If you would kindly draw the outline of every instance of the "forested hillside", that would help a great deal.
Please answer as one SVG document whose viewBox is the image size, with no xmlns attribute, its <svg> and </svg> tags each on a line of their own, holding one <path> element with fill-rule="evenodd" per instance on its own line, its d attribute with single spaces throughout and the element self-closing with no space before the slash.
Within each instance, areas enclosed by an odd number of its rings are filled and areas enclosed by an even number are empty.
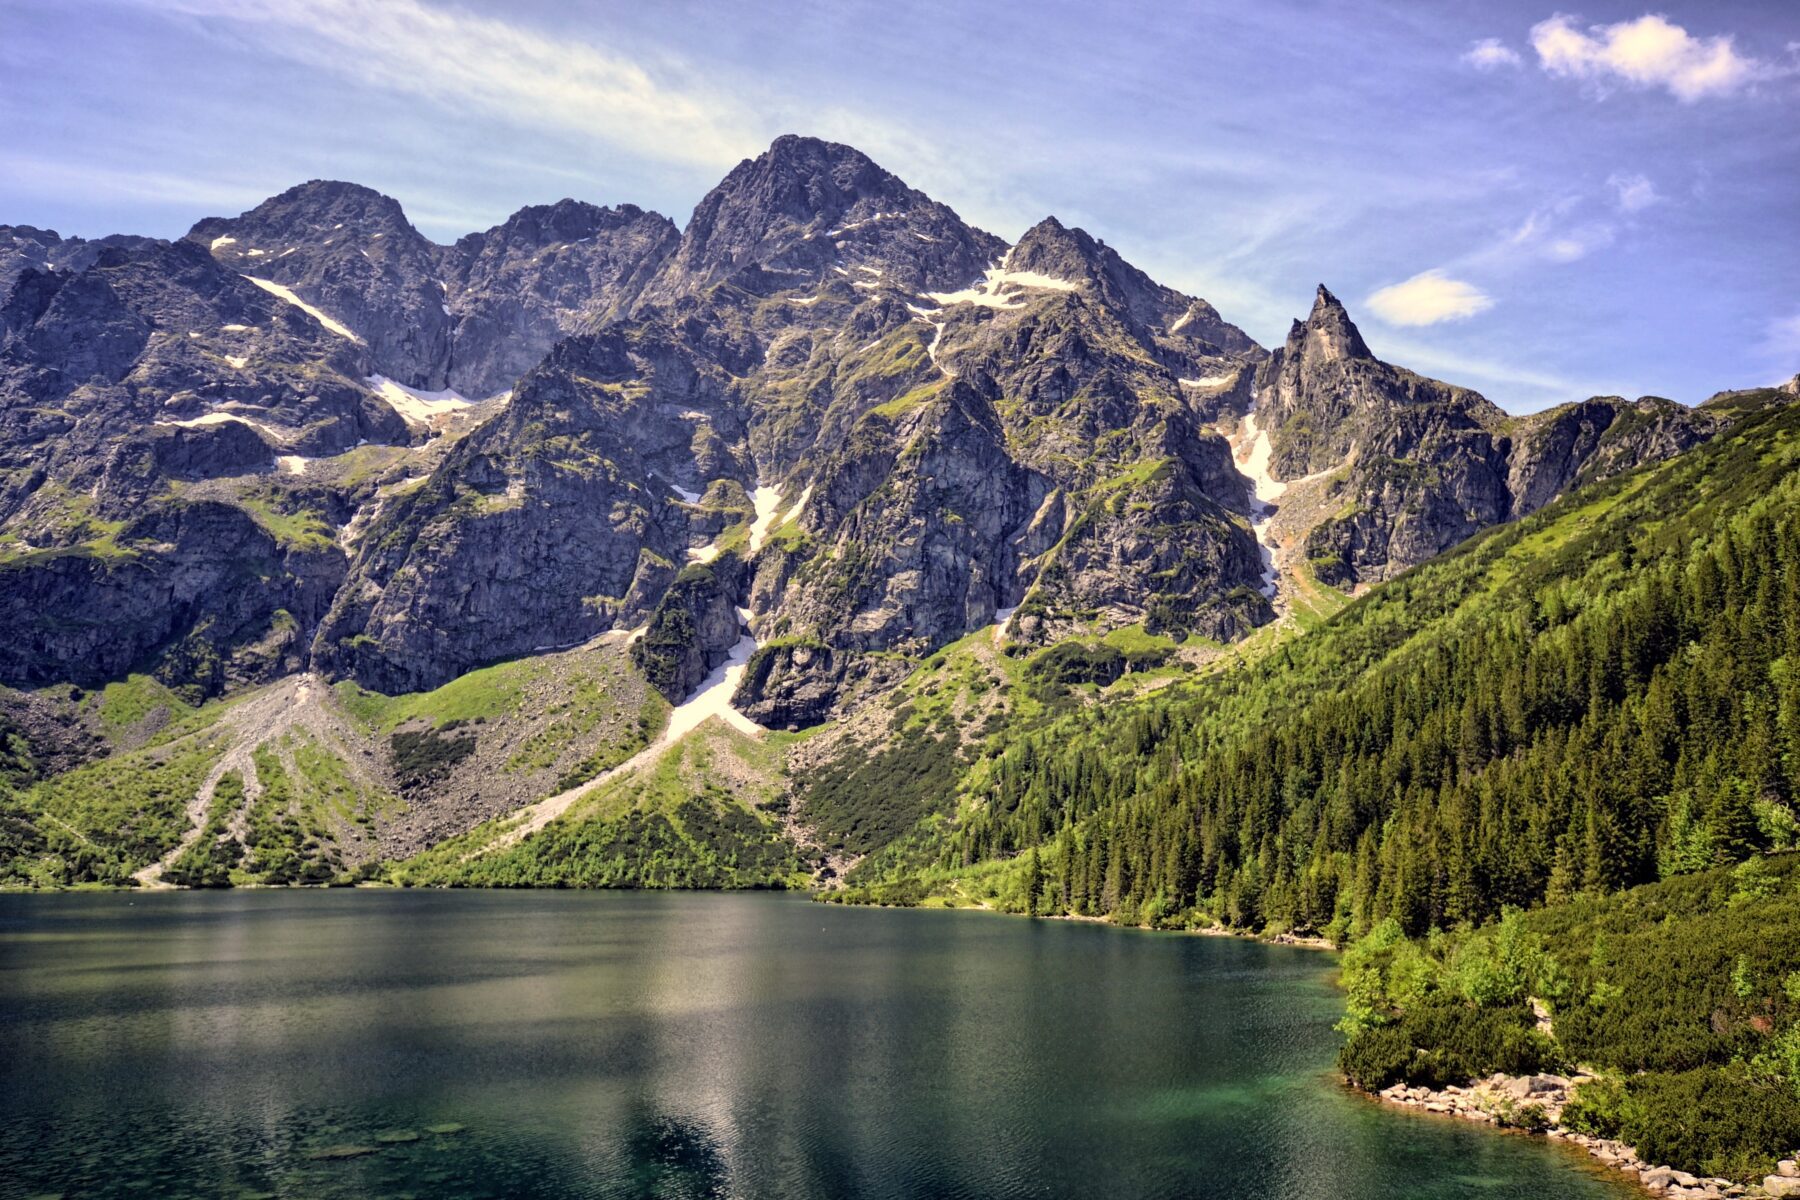
<svg viewBox="0 0 1800 1200">
<path fill-rule="evenodd" d="M 975 897 L 1010 909 L 1102 915 L 1129 922 L 1320 932 L 1340 942 L 1392 917 L 1407 934 L 1489 920 L 1503 908 L 1628 887 L 1793 844 L 1800 752 L 1800 412 L 1773 393 L 1733 398 L 1744 419 L 1716 440 L 1667 462 L 1585 489 L 1523 521 L 1491 531 L 1371 592 L 1312 633 L 1281 643 L 1252 668 L 1223 671 L 1128 704 L 1096 705 L 1028 732 L 1001 730 L 968 771 L 955 808 L 861 865 L 845 898 L 913 902 L 932 894 Z"/>
</svg>

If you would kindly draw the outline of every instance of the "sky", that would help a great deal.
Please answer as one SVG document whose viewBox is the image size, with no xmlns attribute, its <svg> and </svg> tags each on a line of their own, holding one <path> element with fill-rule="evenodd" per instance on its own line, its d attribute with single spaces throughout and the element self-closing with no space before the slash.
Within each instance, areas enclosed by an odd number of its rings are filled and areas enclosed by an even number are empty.
<svg viewBox="0 0 1800 1200">
<path fill-rule="evenodd" d="M 121 231 L 176 237 L 202 215 L 235 214 L 306 178 L 351 179 L 395 196 L 424 233 L 442 242 L 563 196 L 656 209 L 680 222 L 729 168 L 788 131 L 848 142 L 974 223 L 1011 240 L 1047 214 L 1087 229 L 1162 282 L 1206 298 L 1265 345 L 1278 345 L 1322 281 L 1344 301 L 1379 356 L 1479 391 L 1519 413 L 1596 394 L 1660 395 L 1695 404 L 1717 390 L 1773 383 L 1800 371 L 1800 9 L 1793 0 L 1590 3 L 1562 11 L 1555 0 L 1266 0 L 1227 2 L 843 0 L 774 4 L 745 0 L 0 0 L 0 221 L 89 236 Z"/>
</svg>

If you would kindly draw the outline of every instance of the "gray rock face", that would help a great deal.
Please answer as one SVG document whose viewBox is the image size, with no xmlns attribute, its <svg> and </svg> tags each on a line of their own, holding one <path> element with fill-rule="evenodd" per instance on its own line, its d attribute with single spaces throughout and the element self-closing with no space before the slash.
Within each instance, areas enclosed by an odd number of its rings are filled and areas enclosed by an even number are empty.
<svg viewBox="0 0 1800 1200">
<path fill-rule="evenodd" d="M 1716 430 L 1719 420 L 1665 401 L 1599 398 L 1515 421 L 1475 392 L 1445 384 L 1376 360 L 1341 304 L 1322 285 L 1308 321 L 1295 323 L 1287 341 L 1258 372 L 1256 413 L 1260 427 L 1270 430 L 1277 477 L 1290 479 L 1336 469 L 1328 496 L 1339 509 L 1310 532 L 1304 546 L 1314 572 L 1325 582 L 1345 587 L 1386 578 L 1437 554 L 1493 524 L 1530 514 L 1574 487 L 1684 450 Z"/>
<path fill-rule="evenodd" d="M 206 218 L 195 225 L 186 238 L 209 249 L 222 264 L 251 277 L 267 279 L 287 287 L 344 326 L 367 347 L 372 370 L 410 386 L 433 390 L 447 387 L 452 320 L 434 246 L 407 221 L 397 201 L 355 184 L 315 180 L 288 190 L 236 218 Z"/>
<path fill-rule="evenodd" d="M 392 499 L 363 536 L 349 580 L 319 635 L 315 653 L 321 666 L 383 691 L 412 691 L 436 686 L 475 666 L 545 648 L 574 645 L 614 626 L 647 572 L 655 576 L 686 557 L 687 514 L 655 470 L 692 443 L 695 425 L 712 425 L 693 405 L 720 411 L 727 379 L 655 330 L 615 330 L 565 341 L 523 381 L 500 413 L 458 443 L 418 487 Z"/>
<path fill-rule="evenodd" d="M 759 649 L 750 659 L 742 682 L 733 699 L 734 706 L 755 721 L 775 729 L 797 729 L 815 725 L 834 716 L 859 697 L 892 687 L 912 669 L 905 659 L 876 657 L 835 650 L 821 643 L 786 641 Z"/>
<path fill-rule="evenodd" d="M 1261 357 L 1260 347 L 1238 328 L 1223 321 L 1212 305 L 1157 283 L 1084 230 L 1067 228 L 1050 216 L 1026 232 L 1006 256 L 1006 269 L 1077 282 L 1148 342 L 1155 333 L 1180 334 L 1203 342 L 1217 353 Z"/>
<path fill-rule="evenodd" d="M 235 685 L 259 683 L 305 667 L 307 635 L 343 579 L 344 559 L 334 547 L 285 545 L 242 511 L 225 504 L 200 503 L 163 507 L 122 527 L 101 551 L 87 545 L 0 560 L 0 626 L 9 632 L 0 642 L 0 678 L 23 685 L 70 681 L 93 687 L 135 669 L 150 669 L 199 698 Z"/>
<path fill-rule="evenodd" d="M 206 694 L 304 665 L 390 693 L 435 687 L 478 665 L 645 625 L 632 657 L 670 700 L 688 694 L 743 637 L 742 606 L 764 645 L 747 667 L 735 703 L 766 725 L 808 725 L 904 675 L 920 657 L 1016 608 L 1004 636 L 1033 646 L 1123 625 L 1229 640 L 1270 619 L 1248 489 L 1219 430 L 1254 412 L 1281 479 L 1331 472 L 1322 521 L 1304 542 L 1319 577 L 1346 586 L 1385 577 L 1587 482 L 1691 446 L 1773 389 L 1704 410 L 1606 397 L 1515 420 L 1476 394 L 1379 362 L 1329 291 L 1270 355 L 1204 301 L 1158 284 L 1092 235 L 1047 217 L 1010 248 L 845 145 L 787 136 L 727 174 L 680 232 L 656 213 L 559 201 L 441 247 L 419 235 L 393 200 L 349 183 L 304 183 L 238 217 L 204 219 L 179 243 L 124 237 L 85 241 L 23 226 L 0 230 L 0 607 L 31 632 L 0 656 L 0 682 L 99 678 L 146 666 Z M 430 396 L 382 398 L 366 380 L 377 373 L 416 389 L 509 396 L 470 408 Z"/>
<path fill-rule="evenodd" d="M 1551 409 L 1524 420 L 1512 440 L 1508 478 L 1513 518 L 1528 515 L 1575 487 L 1681 453 L 1709 437 L 1721 423 L 1715 416 L 1651 396 L 1632 402 L 1616 397 L 1599 397 Z"/>
<path fill-rule="evenodd" d="M 160 487 L 159 463 L 171 430 L 186 429 L 194 446 L 211 440 L 224 452 L 216 461 L 195 452 L 181 457 L 171 476 L 191 480 L 273 467 L 276 453 L 326 454 L 365 441 L 406 441 L 405 422 L 353 380 L 364 361 L 352 346 L 323 332 L 311 318 L 224 269 L 194 245 L 145 240 L 103 248 L 77 273 L 23 269 L 0 308 L 0 521 L 20 514 L 45 482 L 84 492 L 109 516 L 130 515 Z M 264 443 L 259 456 L 243 436 L 208 437 L 222 424 L 237 424 Z M 134 445 L 144 469 L 135 475 L 114 469 Z"/>
<path fill-rule="evenodd" d="M 679 245 L 644 293 L 641 305 L 664 305 L 699 295 L 728 279 L 754 294 L 765 295 L 816 282 L 835 269 L 848 279 L 866 276 L 911 291 L 954 288 L 979 275 L 1004 249 L 1003 241 L 964 224 L 950 208 L 909 187 L 852 147 L 789 135 L 776 140 L 767 153 L 739 164 L 696 208 Z"/>
<path fill-rule="evenodd" d="M 741 560 L 730 555 L 712 564 L 690 564 L 666 590 L 646 626 L 644 635 L 632 644 L 631 657 L 650 683 L 676 704 L 695 691 L 711 671 L 726 661 L 732 648 L 745 636 L 735 603 L 741 584 Z"/>
<path fill-rule="evenodd" d="M 500 226 L 462 238 L 440 254 L 452 318 L 449 385 L 470 396 L 488 396 L 508 388 L 565 336 L 595 329 L 631 302 L 680 239 L 677 229 L 667 218 L 627 205 L 609 209 L 565 199 L 557 204 L 521 209 Z"/>
<path fill-rule="evenodd" d="M 111 235 L 98 239 L 64 238 L 54 231 L 23 225 L 16 226 L 0 225 L 0 297 L 8 294 L 19 275 L 27 269 L 75 274 L 92 265 L 101 252 L 109 248 L 128 249 L 154 243 L 157 239 L 131 235 Z"/>
</svg>

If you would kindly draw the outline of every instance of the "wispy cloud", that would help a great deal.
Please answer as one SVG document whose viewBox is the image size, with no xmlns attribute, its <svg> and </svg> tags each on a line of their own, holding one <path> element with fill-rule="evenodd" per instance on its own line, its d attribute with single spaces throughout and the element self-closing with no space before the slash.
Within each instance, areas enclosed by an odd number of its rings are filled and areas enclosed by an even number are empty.
<svg viewBox="0 0 1800 1200">
<path fill-rule="evenodd" d="M 1578 218 L 1584 202 L 1581 195 L 1571 194 L 1535 209 L 1502 243 L 1477 257 L 1487 259 L 1517 259 L 1521 256 L 1559 263 L 1574 262 L 1615 241 L 1616 231 L 1610 221 Z"/>
<path fill-rule="evenodd" d="M 1380 336 L 1376 352 L 1451 383 L 1481 390 L 1513 412 L 1535 411 L 1556 404 L 1620 390 L 1620 383 L 1573 377 L 1521 365 L 1518 355 L 1501 361 L 1476 354 L 1472 355 L 1403 336 Z"/>
<path fill-rule="evenodd" d="M 58 198 L 78 193 L 95 194 L 162 205 L 191 205 L 210 210 L 250 206 L 266 198 L 268 192 L 262 181 L 252 178 L 223 178 L 183 172 L 179 173 L 53 160 L 40 155 L 0 151 L 0 172 L 9 176 L 20 192 Z"/>
<path fill-rule="evenodd" d="M 1426 326 L 1446 321 L 1466 319 L 1492 308 L 1495 301 L 1471 283 L 1446 276 L 1441 270 L 1432 269 L 1422 272 L 1404 281 L 1378 289 L 1367 298 L 1366 304 L 1382 321 L 1401 326 Z"/>
<path fill-rule="evenodd" d="M 1650 180 L 1642 174 L 1617 172 L 1608 178 L 1608 186 L 1613 189 L 1616 206 L 1626 214 L 1637 213 L 1664 200 Z"/>
<path fill-rule="evenodd" d="M 675 63 L 647 64 L 594 44 L 550 35 L 512 22 L 412 0 L 134 0 L 139 7 L 167 15 L 227 24 L 251 37 L 260 48 L 369 86 L 423 97 L 443 106 L 496 116 L 538 128 L 550 126 L 589 135 L 666 160 L 721 167 L 759 150 L 770 132 L 745 115 L 745 106 L 718 95 Z"/>
<path fill-rule="evenodd" d="M 1559 13 L 1533 26 L 1530 37 L 1543 69 L 1551 74 L 1583 80 L 1600 87 L 1615 81 L 1641 88 L 1665 88 L 1681 102 L 1692 103 L 1707 97 L 1735 94 L 1754 82 L 1779 73 L 1771 64 L 1738 53 L 1731 35 L 1697 37 L 1660 15 L 1650 13 L 1633 20 L 1581 29 L 1574 17 Z"/>
<path fill-rule="evenodd" d="M 1780 377 L 1778 382 L 1784 382 L 1800 369 L 1800 313 L 1791 316 L 1771 320 L 1766 329 L 1764 337 L 1755 349 L 1760 357 L 1772 364 Z"/>
<path fill-rule="evenodd" d="M 1478 40 L 1461 57 L 1461 61 L 1484 71 L 1491 71 L 1504 67 L 1516 68 L 1521 66 L 1523 61 L 1520 54 L 1498 38 L 1491 37 Z"/>
</svg>

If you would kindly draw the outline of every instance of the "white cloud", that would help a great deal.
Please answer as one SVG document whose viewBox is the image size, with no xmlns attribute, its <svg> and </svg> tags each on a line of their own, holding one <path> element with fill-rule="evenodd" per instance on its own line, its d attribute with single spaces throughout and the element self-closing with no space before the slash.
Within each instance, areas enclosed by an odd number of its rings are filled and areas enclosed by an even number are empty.
<svg viewBox="0 0 1800 1200">
<path fill-rule="evenodd" d="M 1614 190 L 1617 207 L 1625 213 L 1636 213 L 1661 202 L 1663 198 L 1657 191 L 1652 181 L 1642 174 L 1617 172 L 1608 178 L 1608 185 Z"/>
<path fill-rule="evenodd" d="M 1522 59 L 1519 53 L 1499 39 L 1490 37 L 1477 41 L 1460 57 L 1462 61 L 1484 71 L 1490 71 L 1503 67 L 1518 67 L 1522 65 Z"/>
<path fill-rule="evenodd" d="M 1436 269 L 1422 272 L 1404 281 L 1381 288 L 1370 295 L 1366 302 L 1379 318 L 1393 325 L 1421 326 L 1469 318 L 1493 307 L 1494 301 L 1474 285 L 1448 276 Z"/>
<path fill-rule="evenodd" d="M 1738 54 L 1729 35 L 1697 38 L 1659 14 L 1648 14 L 1633 20 L 1581 29 L 1572 16 L 1557 14 L 1533 26 L 1530 37 L 1543 69 L 1553 74 L 1580 79 L 1600 85 L 1615 79 L 1641 88 L 1664 87 L 1682 102 L 1692 103 L 1708 96 L 1733 94 L 1756 80 L 1770 77 L 1775 72 L 1767 63 Z"/>
<path fill-rule="evenodd" d="M 716 95 L 675 64 L 654 69 L 623 54 L 569 38 L 559 38 L 510 22 L 412 0 L 135 0 L 144 8 L 168 15 L 229 22 L 267 50 L 309 65 L 330 70 L 361 84 L 423 97 L 447 107 L 478 111 L 534 127 L 555 126 L 663 159 L 717 167 L 731 164 L 762 149 L 770 132 L 745 115 L 745 106 Z"/>
</svg>

